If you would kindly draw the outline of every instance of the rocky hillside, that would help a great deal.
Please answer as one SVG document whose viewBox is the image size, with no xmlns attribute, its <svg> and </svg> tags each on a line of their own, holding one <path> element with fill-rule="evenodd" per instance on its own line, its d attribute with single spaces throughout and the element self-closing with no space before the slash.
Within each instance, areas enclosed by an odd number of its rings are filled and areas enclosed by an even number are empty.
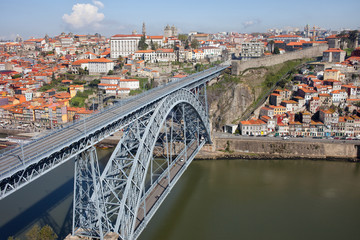
<svg viewBox="0 0 360 240">
<path fill-rule="evenodd" d="M 226 124 L 238 124 L 244 113 L 247 109 L 253 107 L 263 96 L 267 95 L 268 92 L 283 75 L 306 60 L 294 60 L 296 61 L 287 62 L 269 67 L 263 67 L 248 69 L 246 70 L 238 76 L 231 75 L 230 71 L 226 70 L 223 75 L 209 83 L 208 92 L 208 100 L 210 112 L 210 119 L 213 131 L 222 131 L 222 127 Z"/>
<path fill-rule="evenodd" d="M 212 129 L 216 131 L 220 131 L 223 125 L 233 123 L 240 119 L 245 110 L 255 101 L 260 94 L 261 90 L 261 83 L 266 73 L 266 69 L 249 70 L 248 73 L 243 76 L 231 76 L 226 73 L 218 79 L 211 82 L 207 92 L 210 112 L 210 120 L 212 125 Z"/>
</svg>

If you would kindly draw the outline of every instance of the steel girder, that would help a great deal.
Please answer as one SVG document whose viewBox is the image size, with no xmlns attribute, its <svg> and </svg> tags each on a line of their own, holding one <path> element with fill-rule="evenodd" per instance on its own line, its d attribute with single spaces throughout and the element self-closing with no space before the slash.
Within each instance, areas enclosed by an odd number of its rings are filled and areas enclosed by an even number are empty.
<svg viewBox="0 0 360 240">
<path fill-rule="evenodd" d="M 182 88 L 192 90 L 216 77 L 222 71 L 228 66 L 224 64 L 189 76 L 180 81 L 174 81 L 159 87 L 146 93 L 141 94 L 137 97 L 126 100 L 122 103 L 118 104 L 88 118 L 72 124 L 61 129 L 56 130 L 47 135 L 32 142 L 11 150 L 0 156 L 4 168 L 5 164 L 9 170 L 2 169 L 0 183 L 0 199 L 4 198 L 29 183 L 85 150 L 127 125 L 130 124 L 133 118 L 137 119 L 142 111 L 155 107 L 157 102 L 168 95 Z M 119 111 L 123 107 L 127 107 L 126 111 Z"/>
<path fill-rule="evenodd" d="M 73 234 L 104 239 L 104 235 L 111 232 L 118 233 L 121 239 L 134 239 L 140 234 L 156 210 L 199 150 L 205 142 L 210 142 L 208 111 L 202 97 L 206 90 L 202 86 L 191 91 L 182 89 L 169 95 L 161 101 L 153 112 L 148 112 L 124 129 L 124 134 L 109 160 L 101 176 L 94 165 L 87 163 L 87 179 L 91 180 L 91 187 L 85 184 L 75 184 L 77 188 L 76 195 L 88 191 L 85 198 L 80 196 L 74 197 L 74 223 Z M 167 181 L 167 186 L 157 201 L 147 208 L 147 202 L 159 181 Z M 77 179 L 84 179 L 82 172 L 76 169 Z M 162 156 L 165 161 L 159 164 L 157 158 Z M 179 161 L 183 162 L 180 168 L 175 164 Z"/>
<path fill-rule="evenodd" d="M 143 116 L 154 110 L 158 104 L 158 101 L 146 106 L 139 110 L 104 127 L 91 134 L 87 135 L 84 131 L 84 128 L 73 128 L 76 130 L 84 133 L 84 137 L 75 141 L 70 145 L 55 152 L 49 156 L 44 157 L 41 161 L 31 164 L 25 164 L 20 171 L 10 177 L 5 179 L 0 182 L 0 199 L 4 198 L 17 190 L 21 188 L 55 168 L 69 160 L 75 157 L 82 152 L 90 148 L 102 140 L 108 137 L 112 134 L 124 128 Z"/>
</svg>

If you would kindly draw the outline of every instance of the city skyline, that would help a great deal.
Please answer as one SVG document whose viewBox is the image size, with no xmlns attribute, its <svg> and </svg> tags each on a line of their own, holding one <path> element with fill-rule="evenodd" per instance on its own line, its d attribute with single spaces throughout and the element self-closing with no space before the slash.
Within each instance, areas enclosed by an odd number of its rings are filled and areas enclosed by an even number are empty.
<svg viewBox="0 0 360 240">
<path fill-rule="evenodd" d="M 299 7 L 290 6 L 287 1 L 280 0 L 270 3 L 263 0 L 259 0 L 255 6 L 252 2 L 241 2 L 232 0 L 220 5 L 219 3 L 214 1 L 198 2 L 186 0 L 180 3 L 170 2 L 164 3 L 160 1 L 139 1 L 135 4 L 129 0 L 117 1 L 104 0 L 100 1 L 95 0 L 73 1 L 68 0 L 60 1 L 43 1 L 39 0 L 29 1 L 20 0 L 3 2 L 3 19 L 8 19 L 0 24 L 0 40 L 14 40 L 17 34 L 26 39 L 33 37 L 54 36 L 64 32 L 72 32 L 77 34 L 98 33 L 108 37 L 119 33 L 128 34 L 135 30 L 141 34 L 142 22 L 146 23 L 147 33 L 151 35 L 162 35 L 164 27 L 168 24 L 177 26 L 180 33 L 187 33 L 191 31 L 196 31 L 209 33 L 224 32 L 239 32 L 243 33 L 264 32 L 271 28 L 283 28 L 287 26 L 297 27 L 301 30 L 308 23 L 311 27 L 315 25 L 327 29 L 338 30 L 346 28 L 351 29 L 359 29 L 360 25 L 357 11 L 360 7 L 360 2 L 353 0 L 343 2 L 343 5 L 350 6 L 343 10 L 335 11 L 338 1 L 315 1 L 304 0 Z"/>
</svg>

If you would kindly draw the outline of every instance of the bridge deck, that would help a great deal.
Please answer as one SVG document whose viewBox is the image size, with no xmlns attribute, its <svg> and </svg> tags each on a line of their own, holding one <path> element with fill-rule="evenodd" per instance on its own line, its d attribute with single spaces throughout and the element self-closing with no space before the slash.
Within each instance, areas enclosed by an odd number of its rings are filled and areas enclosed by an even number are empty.
<svg viewBox="0 0 360 240">
<path fill-rule="evenodd" d="M 189 76 L 179 81 L 174 81 L 124 101 L 126 103 L 119 103 L 112 107 L 106 109 L 85 119 L 53 132 L 48 135 L 17 148 L 4 153 L 0 158 L 0 181 L 11 176 L 17 172 L 24 169 L 33 164 L 38 162 L 43 159 L 60 150 L 67 147 L 83 138 L 136 111 L 156 101 L 173 92 L 197 82 L 199 82 L 206 78 L 216 74 L 227 68 L 229 65 L 219 66 Z"/>
</svg>

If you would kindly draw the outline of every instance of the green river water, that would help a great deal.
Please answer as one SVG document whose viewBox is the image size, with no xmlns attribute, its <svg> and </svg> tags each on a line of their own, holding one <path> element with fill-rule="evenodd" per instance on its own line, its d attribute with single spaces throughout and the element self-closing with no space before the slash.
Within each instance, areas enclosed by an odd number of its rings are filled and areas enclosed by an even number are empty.
<svg viewBox="0 0 360 240">
<path fill-rule="evenodd" d="M 203 160 L 193 162 L 171 192 L 142 234 L 139 240 L 174 240 L 256 239 L 292 240 L 315 239 L 360 239 L 359 221 L 360 217 L 360 176 L 358 163 L 303 160 Z M 73 161 L 69 161 L 21 190 L 0 201 L 0 239 L 5 239 L 10 235 L 17 236 L 23 239 L 25 232 L 34 224 L 51 224 L 61 240 L 71 231 L 73 172 Z M 108 150 L 99 150 L 100 158 L 107 158 L 109 154 Z M 102 164 L 107 161 L 103 159 Z"/>
</svg>

